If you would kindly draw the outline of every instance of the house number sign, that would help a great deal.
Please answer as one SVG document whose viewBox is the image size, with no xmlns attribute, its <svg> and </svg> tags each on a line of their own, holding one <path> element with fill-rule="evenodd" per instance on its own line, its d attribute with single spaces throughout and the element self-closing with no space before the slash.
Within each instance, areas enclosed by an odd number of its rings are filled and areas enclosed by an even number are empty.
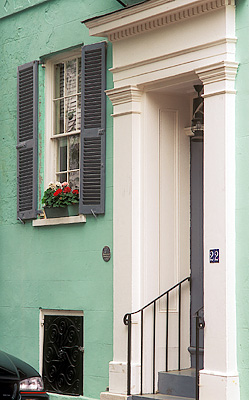
<svg viewBox="0 0 249 400">
<path fill-rule="evenodd" d="M 104 261 L 107 262 L 110 260 L 111 256 L 111 252 L 109 247 L 107 246 L 105 246 L 102 251 L 102 256 Z"/>
<path fill-rule="evenodd" d="M 209 254 L 209 262 L 212 263 L 219 263 L 219 249 L 210 249 Z"/>
</svg>

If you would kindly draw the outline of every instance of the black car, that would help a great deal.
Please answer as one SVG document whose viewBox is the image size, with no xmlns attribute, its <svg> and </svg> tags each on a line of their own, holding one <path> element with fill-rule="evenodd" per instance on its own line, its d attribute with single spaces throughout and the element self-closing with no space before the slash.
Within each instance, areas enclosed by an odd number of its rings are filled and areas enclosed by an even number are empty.
<svg viewBox="0 0 249 400">
<path fill-rule="evenodd" d="M 4 399 L 19 400 L 23 399 L 30 400 L 48 400 L 49 398 L 47 394 L 44 390 L 43 382 L 41 377 L 39 373 L 32 367 L 28 364 L 17 358 L 2 351 L 0 351 L 0 400 Z"/>
</svg>

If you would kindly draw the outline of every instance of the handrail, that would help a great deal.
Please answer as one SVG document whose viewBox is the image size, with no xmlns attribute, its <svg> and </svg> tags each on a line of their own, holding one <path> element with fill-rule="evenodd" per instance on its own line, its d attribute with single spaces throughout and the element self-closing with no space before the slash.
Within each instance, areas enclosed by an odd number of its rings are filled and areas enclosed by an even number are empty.
<svg viewBox="0 0 249 400">
<path fill-rule="evenodd" d="M 166 360 L 166 371 L 168 371 L 168 340 L 169 336 L 168 332 L 169 318 L 168 320 L 169 308 L 169 293 L 178 287 L 178 301 L 179 305 L 178 322 L 178 370 L 180 370 L 181 364 L 181 358 L 180 354 L 181 346 L 181 285 L 186 281 L 190 281 L 191 277 L 187 277 L 179 282 L 150 302 L 143 307 L 138 310 L 124 315 L 123 321 L 126 326 L 128 326 L 128 337 L 127 360 L 127 395 L 131 395 L 131 333 L 132 335 L 131 326 L 131 316 L 140 312 L 141 314 L 141 361 L 140 384 L 140 396 L 143 392 L 143 311 L 147 308 L 153 304 L 153 394 L 155 394 L 155 357 L 156 325 L 156 302 L 164 296 L 167 296 L 166 301 L 166 309 L 167 307 L 166 316 L 166 352 L 165 356 Z"/>
<path fill-rule="evenodd" d="M 186 280 L 190 281 L 190 276 L 184 279 L 176 284 L 166 291 L 150 302 L 140 309 L 136 311 L 129 313 L 125 314 L 124 319 L 124 324 L 127 325 L 125 322 L 125 317 L 128 315 L 133 315 L 139 312 L 140 312 L 148 307 L 165 295 L 173 290 L 178 286 L 185 282 Z"/>
</svg>

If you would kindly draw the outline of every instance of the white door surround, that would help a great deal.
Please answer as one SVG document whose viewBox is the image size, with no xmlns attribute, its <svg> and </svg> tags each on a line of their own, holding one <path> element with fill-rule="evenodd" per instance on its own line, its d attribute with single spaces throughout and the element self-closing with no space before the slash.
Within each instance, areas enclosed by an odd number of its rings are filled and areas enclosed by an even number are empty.
<svg viewBox="0 0 249 400">
<path fill-rule="evenodd" d="M 157 236 L 152 228 L 155 214 L 145 212 L 158 207 L 153 202 L 153 186 L 150 194 L 146 187 L 148 177 L 145 166 L 149 162 L 145 136 L 148 119 L 153 117 L 146 105 L 149 92 L 172 96 L 172 111 L 175 96 L 190 96 L 192 84 L 203 82 L 205 103 L 204 110 L 205 131 L 204 136 L 204 303 L 205 315 L 204 348 L 204 369 L 200 373 L 200 400 L 239 400 L 239 381 L 237 369 L 235 289 L 235 94 L 234 84 L 237 68 L 235 60 L 235 8 L 232 0 L 195 1 L 177 0 L 169 2 L 165 0 L 152 0 L 87 22 L 91 35 L 106 36 L 113 44 L 113 69 L 114 88 L 106 92 L 114 107 L 114 313 L 114 357 L 110 365 L 110 394 L 126 394 L 126 370 L 127 330 L 122 321 L 124 314 L 138 309 L 158 294 L 158 283 L 150 277 L 145 267 L 151 254 L 147 250 L 147 244 L 151 244 L 151 252 L 158 247 Z M 132 392 L 137 393 L 139 389 L 139 343 L 136 337 L 136 323 L 134 323 L 132 366 Z M 220 259 L 218 264 L 209 263 L 209 249 L 219 249 Z M 157 270 L 160 258 L 154 257 L 152 261 Z M 155 186 L 159 177 L 154 175 Z M 150 290 L 146 285 L 151 280 Z M 157 144 L 151 140 L 151 147 Z M 150 162 L 153 172 L 153 158 Z"/>
</svg>

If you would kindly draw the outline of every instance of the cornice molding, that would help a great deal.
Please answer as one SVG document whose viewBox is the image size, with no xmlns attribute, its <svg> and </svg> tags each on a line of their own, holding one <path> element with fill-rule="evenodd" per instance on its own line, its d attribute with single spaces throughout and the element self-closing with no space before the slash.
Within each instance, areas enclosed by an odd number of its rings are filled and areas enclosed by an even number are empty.
<svg viewBox="0 0 249 400">
<path fill-rule="evenodd" d="M 128 85 L 127 86 L 123 86 L 125 87 L 111 89 L 106 91 L 106 93 L 109 98 L 114 106 L 126 103 L 135 102 L 140 102 L 142 97 L 143 92 L 136 87 L 137 86 Z"/>
<path fill-rule="evenodd" d="M 194 1 L 180 6 L 178 1 L 171 1 L 161 0 L 159 1 L 153 1 L 143 4 L 143 8 L 138 6 L 130 9 L 124 9 L 119 12 L 86 22 L 86 26 L 91 30 L 97 28 L 95 33 L 90 32 L 90 34 L 104 36 L 108 37 L 109 41 L 113 42 L 124 39 L 128 37 L 136 35 L 160 28 L 168 25 L 205 14 L 230 5 L 234 6 L 234 0 L 206 0 Z M 152 15 L 143 18 L 144 7 L 146 7 L 146 11 L 153 10 Z M 113 24 L 119 19 L 119 25 L 113 28 Z M 163 5 L 167 5 L 164 11 L 159 7 Z M 161 9 L 157 12 L 154 12 L 156 8 Z"/>
<path fill-rule="evenodd" d="M 238 62 L 228 61 L 222 61 L 222 62 L 214 64 L 198 69 L 195 71 L 198 76 L 205 86 L 206 85 L 225 80 L 234 82 L 235 80 L 236 75 L 238 66 Z"/>
</svg>

